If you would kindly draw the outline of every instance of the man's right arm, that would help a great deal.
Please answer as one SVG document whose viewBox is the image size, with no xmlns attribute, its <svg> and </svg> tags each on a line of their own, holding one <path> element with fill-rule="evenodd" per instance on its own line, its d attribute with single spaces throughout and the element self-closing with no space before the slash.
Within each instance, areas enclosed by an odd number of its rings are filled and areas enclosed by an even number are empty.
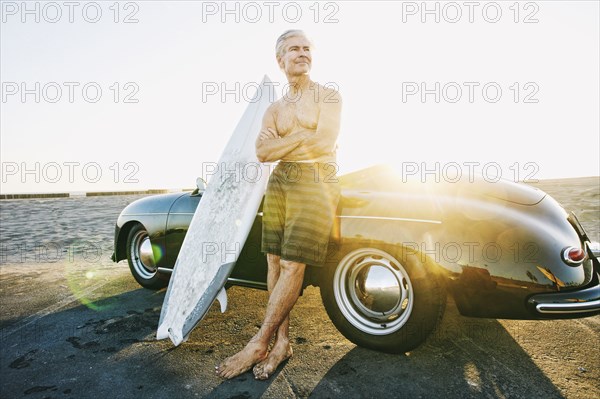
<svg viewBox="0 0 600 399">
<path fill-rule="evenodd" d="M 273 106 L 269 106 L 263 118 L 261 131 L 258 136 L 256 142 L 256 153 L 257 157 L 260 162 L 271 162 L 279 160 L 295 149 L 308 137 L 309 133 L 305 131 L 298 132 L 281 138 L 277 133 L 273 111 Z"/>
</svg>

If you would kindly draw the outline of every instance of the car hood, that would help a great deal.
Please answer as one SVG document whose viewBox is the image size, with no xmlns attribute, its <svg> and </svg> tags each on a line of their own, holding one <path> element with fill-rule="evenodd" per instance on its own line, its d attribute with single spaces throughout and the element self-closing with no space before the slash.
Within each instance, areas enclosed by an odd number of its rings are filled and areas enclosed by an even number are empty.
<svg viewBox="0 0 600 399">
<path fill-rule="evenodd" d="M 402 178 L 401 174 L 391 167 L 386 165 L 378 165 L 340 176 L 340 184 L 343 190 L 347 190 L 367 192 L 373 191 L 380 192 L 401 192 L 405 194 L 425 195 L 483 196 L 522 205 L 534 205 L 540 202 L 546 195 L 543 191 L 525 184 L 502 179 L 495 181 L 487 181 L 482 178 L 474 178 L 470 180 L 468 176 L 458 181 L 447 181 L 439 178 L 439 182 L 434 182 L 434 176 L 430 176 L 424 181 Z"/>
</svg>

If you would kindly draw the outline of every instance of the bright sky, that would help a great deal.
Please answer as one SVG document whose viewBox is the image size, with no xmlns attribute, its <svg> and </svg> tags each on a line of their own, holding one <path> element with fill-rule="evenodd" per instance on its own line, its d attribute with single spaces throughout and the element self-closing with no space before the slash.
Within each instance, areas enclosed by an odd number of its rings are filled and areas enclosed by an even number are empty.
<svg viewBox="0 0 600 399">
<path fill-rule="evenodd" d="M 264 74 L 283 87 L 286 79 L 274 60 L 275 39 L 286 29 L 303 28 L 314 41 L 312 80 L 335 84 L 344 100 L 338 155 L 340 174 L 384 161 L 421 175 L 427 170 L 437 173 L 499 173 L 506 179 L 574 177 L 600 175 L 599 74 L 599 1 L 472 2 L 334 2 L 227 2 L 227 11 L 222 2 L 167 1 L 104 2 L 41 2 L 1 1 L 1 131 L 2 193 L 98 191 L 193 187 L 205 161 L 215 163 Z"/>
</svg>

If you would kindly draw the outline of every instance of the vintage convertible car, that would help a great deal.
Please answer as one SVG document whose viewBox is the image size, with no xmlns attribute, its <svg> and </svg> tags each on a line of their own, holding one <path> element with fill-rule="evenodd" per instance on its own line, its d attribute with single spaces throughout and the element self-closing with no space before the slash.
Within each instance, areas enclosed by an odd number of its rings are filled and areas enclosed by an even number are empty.
<svg viewBox="0 0 600 399">
<path fill-rule="evenodd" d="M 448 292 L 452 296 L 461 314 L 474 317 L 529 319 L 577 318 L 600 314 L 600 266 L 598 245 L 590 241 L 574 214 L 566 211 L 546 193 L 526 185 L 507 181 L 489 182 L 484 180 L 430 183 L 406 182 L 390 168 L 377 166 L 339 177 L 342 193 L 325 267 L 307 266 L 304 284 L 319 286 L 326 311 L 339 331 L 357 345 L 387 352 L 403 352 L 413 349 L 425 340 L 442 317 Z M 116 224 L 113 261 L 127 259 L 133 276 L 144 287 L 156 289 L 166 285 L 191 219 L 203 193 L 203 185 L 192 192 L 163 194 L 140 199 L 128 205 L 121 213 Z M 260 252 L 262 211 L 259 210 L 250 234 L 227 284 L 266 289 L 267 258 Z"/>
</svg>

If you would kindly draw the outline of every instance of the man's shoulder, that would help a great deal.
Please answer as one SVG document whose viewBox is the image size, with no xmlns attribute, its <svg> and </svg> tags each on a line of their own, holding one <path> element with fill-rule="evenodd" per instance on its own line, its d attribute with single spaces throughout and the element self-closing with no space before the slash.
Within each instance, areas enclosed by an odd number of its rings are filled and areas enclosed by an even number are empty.
<svg viewBox="0 0 600 399">
<path fill-rule="evenodd" d="M 277 109 L 279 108 L 282 101 L 282 99 L 279 99 L 270 104 L 266 111 L 266 113 L 272 113 L 272 114 L 276 113 Z"/>
<path fill-rule="evenodd" d="M 323 85 L 315 81 L 316 89 L 319 95 L 319 102 L 324 103 L 341 102 L 342 98 L 339 89 L 338 85 L 334 82 L 329 82 Z"/>
</svg>

